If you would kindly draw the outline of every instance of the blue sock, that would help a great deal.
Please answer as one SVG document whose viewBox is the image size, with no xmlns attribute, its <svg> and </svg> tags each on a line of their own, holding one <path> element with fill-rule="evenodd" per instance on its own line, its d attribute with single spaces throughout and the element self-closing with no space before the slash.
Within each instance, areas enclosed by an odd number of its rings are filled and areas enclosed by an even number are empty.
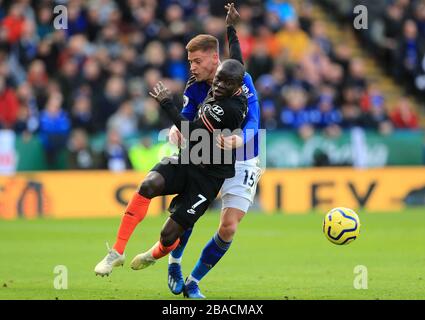
<svg viewBox="0 0 425 320">
<path fill-rule="evenodd" d="M 182 256 L 185 248 L 192 233 L 193 229 L 194 228 L 189 228 L 191 229 L 187 229 L 184 234 L 180 237 L 180 242 L 178 246 L 170 253 L 171 256 L 176 259 L 180 259 Z"/>
<path fill-rule="evenodd" d="M 191 276 L 199 282 L 217 263 L 223 256 L 229 248 L 232 242 L 226 242 L 221 239 L 217 232 L 203 249 L 201 256 L 191 274 Z"/>
</svg>

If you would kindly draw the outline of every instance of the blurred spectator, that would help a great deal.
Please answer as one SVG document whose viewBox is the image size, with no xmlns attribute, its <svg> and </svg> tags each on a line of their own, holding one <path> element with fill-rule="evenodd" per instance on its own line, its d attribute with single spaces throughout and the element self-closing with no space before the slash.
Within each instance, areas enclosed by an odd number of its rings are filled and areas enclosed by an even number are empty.
<svg viewBox="0 0 425 320">
<path fill-rule="evenodd" d="M 166 62 L 166 58 L 164 46 L 158 41 L 151 41 L 147 46 L 144 52 L 145 65 L 144 68 L 145 70 L 150 69 L 154 69 L 158 70 L 161 74 L 164 74 L 166 70 L 165 69 L 164 63 Z"/>
<path fill-rule="evenodd" d="M 289 21 L 292 21 L 297 18 L 297 15 L 295 9 L 292 4 L 288 1 L 274 0 L 267 0 L 266 5 L 266 7 L 267 11 L 276 14 L 281 24 L 284 24 Z"/>
<path fill-rule="evenodd" d="M 330 70 L 330 61 L 328 57 L 324 54 L 318 42 L 311 42 L 308 49 L 305 53 L 304 56 L 300 62 L 299 70 L 302 74 L 302 78 L 310 85 L 314 87 L 319 87 L 323 81 L 325 77 L 326 71 Z M 308 90 L 310 88 L 304 87 Z"/>
<path fill-rule="evenodd" d="M 65 150 L 68 137 L 71 127 L 70 119 L 64 110 L 62 110 L 63 98 L 58 92 L 50 94 L 50 95 L 45 108 L 40 115 L 40 138 L 46 154 L 47 163 L 50 169 L 55 169 L 58 165 L 58 157 L 61 152 Z"/>
<path fill-rule="evenodd" d="M 82 76 L 82 84 L 88 85 L 90 89 L 92 101 L 93 105 L 98 105 L 101 99 L 104 86 L 104 81 L 102 71 L 98 61 L 94 59 L 87 59 L 83 65 Z"/>
<path fill-rule="evenodd" d="M 351 59 L 353 53 L 350 47 L 345 43 L 337 43 L 334 48 L 330 56 L 333 61 L 341 66 L 343 69 L 344 74 L 346 74 L 349 72 L 349 68 Z"/>
<path fill-rule="evenodd" d="M 87 20 L 84 11 L 82 10 L 81 3 L 79 2 L 70 2 L 68 6 L 67 5 L 68 19 L 68 27 L 66 30 L 67 36 L 70 37 L 76 34 L 85 32 L 87 28 Z"/>
<path fill-rule="evenodd" d="M 343 88 L 342 95 L 339 103 L 342 104 L 355 105 L 360 108 L 363 91 L 356 87 L 352 86 L 347 86 Z"/>
<path fill-rule="evenodd" d="M 276 36 L 275 35 L 267 26 L 261 25 L 255 30 L 256 32 L 256 37 L 253 51 L 254 50 L 259 47 L 261 46 L 265 48 L 270 57 L 274 59 L 279 55 L 279 51 L 280 51 Z"/>
<path fill-rule="evenodd" d="M 139 5 L 135 4 L 134 8 L 132 11 L 132 15 L 138 30 L 142 34 L 146 37 L 146 42 L 153 41 L 151 40 L 157 39 L 160 33 L 163 28 L 163 24 L 155 15 L 155 7 L 152 5 L 148 5 L 140 6 L 140 2 Z"/>
<path fill-rule="evenodd" d="M 311 29 L 311 35 L 312 41 L 318 45 L 324 54 L 328 55 L 329 56 L 331 54 L 332 50 L 332 46 L 331 42 L 328 37 L 325 24 L 321 21 L 317 20 L 312 24 Z"/>
<path fill-rule="evenodd" d="M 252 77 L 254 82 L 258 79 L 261 75 L 271 73 L 273 66 L 273 60 L 268 50 L 267 46 L 262 42 L 257 42 L 253 48 L 253 52 L 250 58 L 247 63 L 248 67 L 248 71 Z"/>
<path fill-rule="evenodd" d="M 314 19 L 313 16 L 313 2 L 309 0 L 305 1 L 298 2 L 298 15 L 300 23 L 301 28 L 306 32 L 310 32 Z"/>
<path fill-rule="evenodd" d="M 19 86 L 17 90 L 17 94 L 20 106 L 17 119 L 17 123 L 15 123 L 15 132 L 20 133 L 36 133 L 39 127 L 39 113 L 36 99 L 33 93 L 32 88 L 26 81 Z"/>
<path fill-rule="evenodd" d="M 188 65 L 186 61 L 185 50 L 184 46 L 180 43 L 174 42 L 169 45 L 168 51 L 168 57 L 166 65 L 166 70 L 165 75 L 173 79 L 182 81 L 184 84 L 188 78 Z"/>
<path fill-rule="evenodd" d="M 37 33 L 40 39 L 42 39 L 48 36 L 54 32 L 54 29 L 52 21 L 53 19 L 53 8 L 50 6 L 46 5 L 42 5 L 39 9 L 37 15 Z"/>
<path fill-rule="evenodd" d="M 307 139 L 314 134 L 314 128 L 312 124 L 311 113 L 307 108 L 307 98 L 306 93 L 303 89 L 299 88 L 290 88 L 285 94 L 285 98 L 287 102 L 286 106 L 280 115 L 281 121 L 284 128 L 292 129 L 298 132 L 303 139 Z"/>
<path fill-rule="evenodd" d="M 419 37 L 416 23 L 412 20 L 407 20 L 403 26 L 403 35 L 396 50 L 393 65 L 395 69 L 395 75 L 401 83 L 407 83 L 411 93 L 413 90 L 413 77 L 416 72 L 422 56 L 425 51 L 423 43 Z"/>
<path fill-rule="evenodd" d="M 278 84 L 275 78 L 271 75 L 266 74 L 260 77 L 256 82 L 256 88 L 260 99 L 261 113 L 260 112 L 261 119 L 260 123 L 262 127 L 268 130 L 272 130 L 277 128 L 279 123 L 279 114 L 279 107 L 280 102 L 276 96 L 276 91 L 278 91 Z"/>
<path fill-rule="evenodd" d="M 32 88 L 37 100 L 37 105 L 41 106 L 45 104 L 47 99 L 48 92 L 47 91 L 47 86 L 49 81 L 49 77 L 46 71 L 44 63 L 40 60 L 33 60 L 30 65 L 27 76 L 27 80 L 29 84 Z"/>
<path fill-rule="evenodd" d="M 124 79 L 115 75 L 114 77 L 109 78 L 105 86 L 105 89 L 101 98 L 98 104 L 95 111 L 96 117 L 96 121 L 98 121 L 100 128 L 104 129 L 106 127 L 106 123 L 110 116 L 114 114 L 118 109 L 122 102 L 124 102 L 127 96 Z"/>
<path fill-rule="evenodd" d="M 419 125 L 419 121 L 417 113 L 413 109 L 409 101 L 406 97 L 401 97 L 398 101 L 396 105 L 393 109 L 390 116 L 395 128 L 406 129 L 418 129 Z"/>
<path fill-rule="evenodd" d="M 386 8 L 384 16 L 382 20 L 375 23 L 375 40 L 381 49 L 383 50 L 382 55 L 384 59 L 385 65 L 389 66 L 393 61 L 393 53 L 396 49 L 400 31 L 403 27 L 404 13 L 401 7 L 395 3 L 392 3 Z"/>
<path fill-rule="evenodd" d="M 361 91 L 366 89 L 367 86 L 366 73 L 364 62 L 361 58 L 354 58 L 350 61 L 349 66 L 348 74 L 343 85 L 356 88 Z"/>
<path fill-rule="evenodd" d="M 6 86 L 6 82 L 4 78 L 0 76 L 0 126 L 3 128 L 13 128 L 14 125 L 17 118 L 18 109 L 19 107 L 19 103 L 15 91 L 11 88 Z"/>
<path fill-rule="evenodd" d="M 96 132 L 97 128 L 94 117 L 93 110 L 90 98 L 87 95 L 81 94 L 76 96 L 72 107 L 71 114 L 72 127 L 82 129 L 86 131 L 87 133 L 92 134 Z"/>
<path fill-rule="evenodd" d="M 27 137 L 29 136 L 31 131 L 28 124 L 29 124 L 30 114 L 28 106 L 22 105 L 19 108 L 16 121 L 14 124 L 13 129 L 17 135 L 19 135 Z"/>
<path fill-rule="evenodd" d="M 423 2 L 417 2 L 414 11 L 414 15 L 417 25 L 419 33 L 422 39 L 425 38 L 425 3 Z"/>
<path fill-rule="evenodd" d="M 343 105 L 342 104 L 341 111 L 342 119 L 340 125 L 343 129 L 351 129 L 356 127 L 360 127 L 362 124 L 362 119 L 361 121 L 362 114 L 361 110 L 359 106 L 353 103 L 347 103 Z"/>
<path fill-rule="evenodd" d="M 327 86 L 323 86 L 321 89 L 320 94 L 318 98 L 317 105 L 313 109 L 311 113 L 312 121 L 316 129 L 323 129 L 329 134 L 333 136 L 339 134 L 339 125 L 341 121 L 341 115 L 339 111 L 335 107 L 334 103 L 334 99 L 335 93 L 332 87 Z"/>
<path fill-rule="evenodd" d="M 151 137 L 146 135 L 141 138 L 140 141 L 132 146 L 129 151 L 129 156 L 133 169 L 139 171 L 144 172 L 148 172 L 155 166 L 157 162 L 161 160 L 160 155 L 160 150 L 164 145 L 160 143 L 154 144 Z"/>
<path fill-rule="evenodd" d="M 22 4 L 18 3 L 13 3 L 10 7 L 8 15 L 1 21 L 2 26 L 7 33 L 7 40 L 11 45 L 17 42 L 21 36 L 23 32 L 25 22 L 25 18 L 23 12 L 24 8 Z"/>
<path fill-rule="evenodd" d="M 109 119 L 107 125 L 107 129 L 108 131 L 112 130 L 117 131 L 122 138 L 128 138 L 136 135 L 138 131 L 138 120 L 135 114 L 132 103 L 128 100 L 122 103 L 116 113 L 113 114 Z"/>
<path fill-rule="evenodd" d="M 140 119 L 141 123 L 141 127 L 145 130 L 156 130 L 162 128 L 161 126 L 161 122 L 158 102 L 150 97 L 143 100 L 143 114 L 142 114 Z"/>
<path fill-rule="evenodd" d="M 367 112 L 363 114 L 362 124 L 364 128 L 377 130 L 380 134 L 386 135 L 392 132 L 393 127 L 387 112 L 384 97 L 378 94 L 376 94 L 371 96 L 370 101 L 370 108 Z"/>
<path fill-rule="evenodd" d="M 19 61 L 22 67 L 27 68 L 33 59 L 34 60 L 37 56 L 37 47 L 39 39 L 36 33 L 36 29 L 35 25 L 32 21 L 26 20 L 23 26 L 22 30 L 22 34 L 20 38 L 17 42 L 17 45 L 14 47 Z"/>
<path fill-rule="evenodd" d="M 59 54 L 59 49 L 57 44 L 52 41 L 52 39 L 46 39 L 39 42 L 38 47 L 36 59 L 41 60 L 44 65 L 48 74 L 52 74 L 56 73 L 58 67 L 57 62 Z"/>
<path fill-rule="evenodd" d="M 100 157 L 100 168 L 116 172 L 127 170 L 132 168 L 128 155 L 127 149 L 122 142 L 122 140 L 118 132 L 112 129 L 107 134 L 107 140 L 103 150 Z"/>
<path fill-rule="evenodd" d="M 168 31 L 166 37 L 171 40 L 183 40 L 188 31 L 187 25 L 184 21 L 184 11 L 179 3 L 172 3 L 168 5 L 165 11 L 165 18 L 166 28 L 163 28 Z"/>
<path fill-rule="evenodd" d="M 309 46 L 309 38 L 307 34 L 299 27 L 299 23 L 297 19 L 292 19 L 286 21 L 283 29 L 276 34 L 278 45 L 281 51 L 280 58 L 287 63 L 291 64 L 294 63 L 299 63 L 303 57 Z"/>
<path fill-rule="evenodd" d="M 75 129 L 71 132 L 70 139 L 68 145 L 68 168 L 72 170 L 89 170 L 96 169 L 98 165 L 97 160 L 98 162 L 97 156 L 90 147 L 87 133 L 81 129 Z"/>
<path fill-rule="evenodd" d="M 253 32 L 250 26 L 244 23 L 239 23 L 236 27 L 238 38 L 240 43 L 243 60 L 246 61 L 249 59 L 252 53 L 256 40 L 253 35 Z"/>
</svg>

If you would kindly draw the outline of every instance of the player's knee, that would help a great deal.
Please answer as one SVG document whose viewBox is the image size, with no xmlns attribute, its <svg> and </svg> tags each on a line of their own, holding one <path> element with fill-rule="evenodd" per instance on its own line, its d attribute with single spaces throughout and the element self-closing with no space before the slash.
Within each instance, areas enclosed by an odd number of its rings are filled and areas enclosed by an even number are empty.
<svg viewBox="0 0 425 320">
<path fill-rule="evenodd" d="M 155 197 L 158 196 L 163 188 L 163 181 L 154 177 L 150 178 L 149 177 L 144 180 L 140 186 L 139 190 L 139 194 L 146 198 L 150 199 Z"/>
<path fill-rule="evenodd" d="M 222 237 L 224 241 L 228 241 L 232 240 L 232 239 L 235 234 L 237 230 L 238 224 L 237 222 L 223 222 L 225 223 L 221 223 L 219 229 L 219 233 L 220 237 Z"/>
<path fill-rule="evenodd" d="M 168 247 L 174 244 L 175 242 L 179 237 L 177 233 L 169 230 L 162 230 L 160 236 L 160 241 L 163 246 Z"/>
</svg>

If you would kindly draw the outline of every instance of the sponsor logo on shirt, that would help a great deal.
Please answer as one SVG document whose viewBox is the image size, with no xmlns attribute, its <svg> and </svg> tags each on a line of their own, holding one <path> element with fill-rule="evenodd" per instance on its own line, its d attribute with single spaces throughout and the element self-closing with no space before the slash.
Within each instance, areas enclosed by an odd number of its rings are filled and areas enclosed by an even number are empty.
<svg viewBox="0 0 425 320">
<path fill-rule="evenodd" d="M 249 87 L 245 84 L 243 84 L 242 87 L 242 89 L 246 97 L 246 98 L 250 98 L 254 95 L 251 91 L 250 93 Z"/>
<path fill-rule="evenodd" d="M 213 105 L 212 110 L 213 112 L 219 116 L 220 116 L 224 115 L 224 111 L 221 107 L 217 105 Z"/>
</svg>

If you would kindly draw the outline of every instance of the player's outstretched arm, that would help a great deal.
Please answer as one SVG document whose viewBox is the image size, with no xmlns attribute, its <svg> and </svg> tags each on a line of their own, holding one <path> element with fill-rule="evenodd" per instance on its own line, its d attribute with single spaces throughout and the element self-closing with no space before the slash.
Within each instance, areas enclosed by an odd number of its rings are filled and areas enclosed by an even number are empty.
<svg viewBox="0 0 425 320">
<path fill-rule="evenodd" d="M 230 58 L 237 60 L 241 63 L 244 64 L 240 45 L 234 25 L 239 21 L 240 17 L 239 13 L 234 6 L 234 3 L 229 3 L 224 7 L 227 11 L 226 21 L 227 31 L 227 36 L 229 44 L 229 50 Z"/>
<path fill-rule="evenodd" d="M 158 101 L 162 109 L 166 112 L 168 117 L 169 117 L 180 132 L 181 132 L 181 125 L 182 121 L 189 121 L 182 116 L 174 105 L 171 94 L 170 90 L 164 86 L 164 84 L 160 81 L 153 87 L 153 91 L 149 92 L 149 95 L 153 97 L 157 101 Z"/>
<path fill-rule="evenodd" d="M 200 119 L 195 121 L 189 121 L 182 115 L 174 104 L 169 89 L 165 87 L 163 83 L 160 81 L 153 87 L 153 92 L 149 92 L 150 96 L 151 96 L 158 101 L 161 107 L 177 128 L 182 134 L 184 138 L 189 139 L 191 133 L 196 129 L 202 128 L 211 131 L 211 127 L 214 128 L 216 123 L 211 120 L 213 119 L 203 119 L 208 123 L 209 127 Z M 184 122 L 188 124 L 188 133 L 184 129 L 182 132 L 182 123 Z M 187 136 L 184 135 L 187 134 Z"/>
</svg>

